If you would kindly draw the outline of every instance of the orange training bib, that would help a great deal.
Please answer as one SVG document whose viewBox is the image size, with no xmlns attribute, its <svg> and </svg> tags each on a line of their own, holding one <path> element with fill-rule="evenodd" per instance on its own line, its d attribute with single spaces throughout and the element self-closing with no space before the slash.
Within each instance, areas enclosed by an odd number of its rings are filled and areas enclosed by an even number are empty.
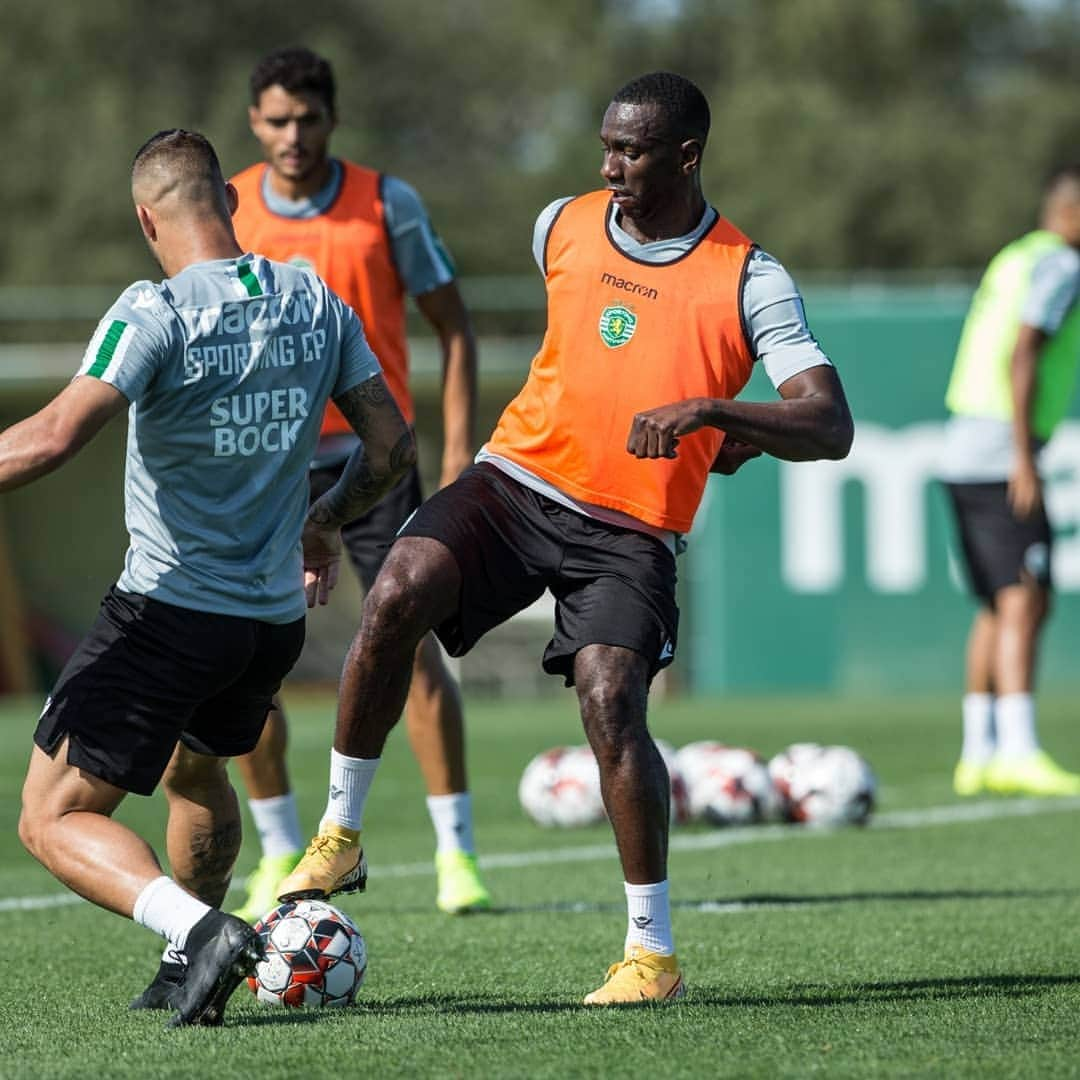
<svg viewBox="0 0 1080 1080">
<path fill-rule="evenodd" d="M 276 214 L 266 206 L 261 191 L 266 164 L 251 166 L 232 179 L 241 200 L 233 221 L 240 245 L 275 260 L 310 266 L 360 315 L 368 342 L 380 361 L 387 384 L 406 419 L 411 423 L 415 415 L 408 385 L 408 359 L 405 314 L 405 293 L 394 266 L 380 191 L 380 175 L 374 171 L 342 161 L 344 173 L 338 197 L 325 212 L 310 219 L 293 219 Z M 353 430 L 335 405 L 329 403 L 321 434 L 336 434 Z"/>
<path fill-rule="evenodd" d="M 525 385 L 504 412 L 486 449 L 518 464 L 578 500 L 622 511 L 648 524 L 678 532 L 688 532 L 724 433 L 711 427 L 681 438 L 676 459 L 639 460 L 625 450 L 634 414 L 679 400 L 697 397 L 734 398 L 751 375 L 753 359 L 745 337 L 741 308 L 742 283 L 752 242 L 734 226 L 721 217 L 686 255 L 666 264 L 650 264 L 630 258 L 618 248 L 608 232 L 609 193 L 599 190 L 566 203 L 549 230 L 546 255 L 548 328 Z"/>
</svg>

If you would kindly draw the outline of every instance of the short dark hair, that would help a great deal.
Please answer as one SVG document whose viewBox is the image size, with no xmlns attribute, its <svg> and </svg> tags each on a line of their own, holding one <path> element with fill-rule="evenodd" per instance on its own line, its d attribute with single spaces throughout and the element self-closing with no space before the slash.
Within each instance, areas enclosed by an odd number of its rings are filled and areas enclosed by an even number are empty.
<svg viewBox="0 0 1080 1080">
<path fill-rule="evenodd" d="M 210 204 L 227 218 L 226 184 L 216 152 L 207 138 L 200 133 L 177 128 L 158 131 L 137 150 L 132 165 L 132 186 L 153 200 L 177 193 L 183 202 L 193 205 Z"/>
<path fill-rule="evenodd" d="M 252 104 L 257 107 L 262 93 L 271 86 L 280 86 L 289 93 L 310 92 L 319 96 L 333 115 L 335 111 L 336 86 L 331 66 L 329 62 L 309 49 L 302 47 L 286 47 L 274 51 L 259 62 L 251 74 L 249 82 Z"/>
<path fill-rule="evenodd" d="M 133 174 L 166 157 L 184 161 L 189 167 L 202 171 L 211 182 L 219 182 L 224 186 L 224 178 L 216 152 L 207 138 L 200 133 L 178 128 L 160 130 L 145 141 L 135 154 L 132 165 Z"/>
<path fill-rule="evenodd" d="M 697 138 L 704 143 L 707 138 L 710 126 L 710 112 L 708 104 L 701 90 L 688 79 L 675 73 L 664 71 L 658 71 L 642 75 L 628 82 L 614 94 L 611 102 L 638 105 L 655 105 L 663 112 L 671 128 L 673 136 L 678 139 Z"/>
</svg>

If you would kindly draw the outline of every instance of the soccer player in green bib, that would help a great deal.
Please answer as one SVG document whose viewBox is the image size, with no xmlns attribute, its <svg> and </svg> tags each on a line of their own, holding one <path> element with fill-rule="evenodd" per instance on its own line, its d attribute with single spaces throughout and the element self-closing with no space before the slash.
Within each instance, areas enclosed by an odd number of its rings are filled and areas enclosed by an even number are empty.
<svg viewBox="0 0 1080 1080">
<path fill-rule="evenodd" d="M 973 593 L 980 602 L 968 640 L 961 757 L 954 774 L 954 788 L 961 796 L 989 792 L 1043 796 L 1080 794 L 1080 775 L 1063 770 L 1040 746 L 1036 732 L 1033 686 L 1039 638 L 1050 605 L 1052 530 L 1045 510 L 1039 456 L 1068 409 L 1074 393 L 1080 348 L 1080 164 L 1056 170 L 1044 189 L 1039 228 L 1008 244 L 992 259 L 979 285 L 965 323 L 946 398 L 950 413 L 941 472 L 954 509 L 960 544 Z"/>
</svg>

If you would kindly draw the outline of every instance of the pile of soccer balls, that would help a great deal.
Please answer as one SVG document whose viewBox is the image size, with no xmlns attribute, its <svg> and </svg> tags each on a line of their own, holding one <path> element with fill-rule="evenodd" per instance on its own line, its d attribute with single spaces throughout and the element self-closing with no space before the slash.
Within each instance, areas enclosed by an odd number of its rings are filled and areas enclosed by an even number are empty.
<svg viewBox="0 0 1080 1080">
<path fill-rule="evenodd" d="M 678 750 L 658 740 L 657 744 L 668 768 L 671 784 L 672 822 L 702 821 L 717 826 L 748 825 L 776 820 L 820 826 L 865 824 L 875 805 L 876 779 L 867 761 L 850 747 L 800 743 L 791 745 L 767 761 L 754 751 L 710 741 L 693 742 Z M 598 823 L 604 819 L 598 765 L 588 746 L 558 747 L 538 755 L 527 765 L 519 785 L 519 800 L 527 815 L 541 826 L 574 827 Z"/>
<path fill-rule="evenodd" d="M 286 901 L 265 916 L 254 926 L 267 954 L 246 982 L 261 1003 L 285 1007 L 337 1007 L 351 1004 L 364 979 L 367 963 L 366 946 L 360 931 L 348 916 L 330 904 L 313 900 Z"/>
</svg>

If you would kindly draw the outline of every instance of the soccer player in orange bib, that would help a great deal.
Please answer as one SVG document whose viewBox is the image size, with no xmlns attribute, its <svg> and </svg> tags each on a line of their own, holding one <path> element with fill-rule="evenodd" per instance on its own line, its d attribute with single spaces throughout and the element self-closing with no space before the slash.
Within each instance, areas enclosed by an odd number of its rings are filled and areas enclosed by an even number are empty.
<svg viewBox="0 0 1080 1080">
<path fill-rule="evenodd" d="M 336 123 L 336 87 L 329 62 L 304 48 L 285 48 L 266 56 L 251 73 L 249 121 L 267 159 L 232 178 L 241 199 L 233 221 L 241 243 L 269 257 L 311 267 L 359 314 L 397 405 L 411 424 L 414 418 L 406 334 L 406 300 L 409 293 L 438 337 L 444 362 L 442 486 L 454 480 L 472 459 L 476 360 L 474 339 L 451 262 L 417 193 L 400 179 L 330 156 L 329 140 Z M 428 790 L 427 804 L 436 833 L 437 905 L 448 913 L 489 908 L 491 900 L 477 870 L 465 759 L 462 708 L 457 686 L 444 664 L 436 641 L 428 635 L 418 642 L 405 723 Z M 238 914 L 253 922 L 273 906 L 277 884 L 298 862 L 304 845 L 286 762 L 287 723 L 279 704 L 275 704 L 255 752 L 237 760 L 264 853 Z M 419 473 L 414 467 L 376 507 L 341 530 L 346 550 L 364 589 L 370 588 L 399 528 L 422 501 Z M 310 477 L 313 500 L 334 484 L 358 439 L 332 402 L 326 413 Z"/>
<path fill-rule="evenodd" d="M 677 625 L 675 554 L 694 517 L 710 471 L 730 474 L 761 451 L 789 461 L 845 457 L 854 429 L 838 375 L 807 329 L 800 296 L 786 270 L 705 202 L 699 172 L 709 126 L 709 108 L 700 90 L 680 75 L 661 72 L 638 77 L 615 93 L 601 127 L 605 189 L 550 205 L 538 219 L 533 245 L 548 291 L 548 329 L 525 384 L 469 470 L 423 505 L 398 536 L 369 596 L 343 674 L 327 816 L 303 860 L 281 887 L 281 895 L 322 897 L 353 888 L 366 872 L 360 837 L 363 807 L 383 746 L 406 698 L 411 650 L 432 628 L 452 655 L 462 655 L 487 631 L 551 590 L 556 602 L 555 629 L 542 666 L 576 688 L 585 732 L 599 762 L 603 796 L 621 860 L 628 911 L 623 960 L 612 966 L 604 984 L 584 998 L 588 1006 L 676 1000 L 686 992 L 673 941 L 667 881 L 668 773 L 645 724 L 649 681 L 675 656 Z M 763 364 L 782 400 L 764 403 L 736 402 L 757 360 Z"/>
</svg>

